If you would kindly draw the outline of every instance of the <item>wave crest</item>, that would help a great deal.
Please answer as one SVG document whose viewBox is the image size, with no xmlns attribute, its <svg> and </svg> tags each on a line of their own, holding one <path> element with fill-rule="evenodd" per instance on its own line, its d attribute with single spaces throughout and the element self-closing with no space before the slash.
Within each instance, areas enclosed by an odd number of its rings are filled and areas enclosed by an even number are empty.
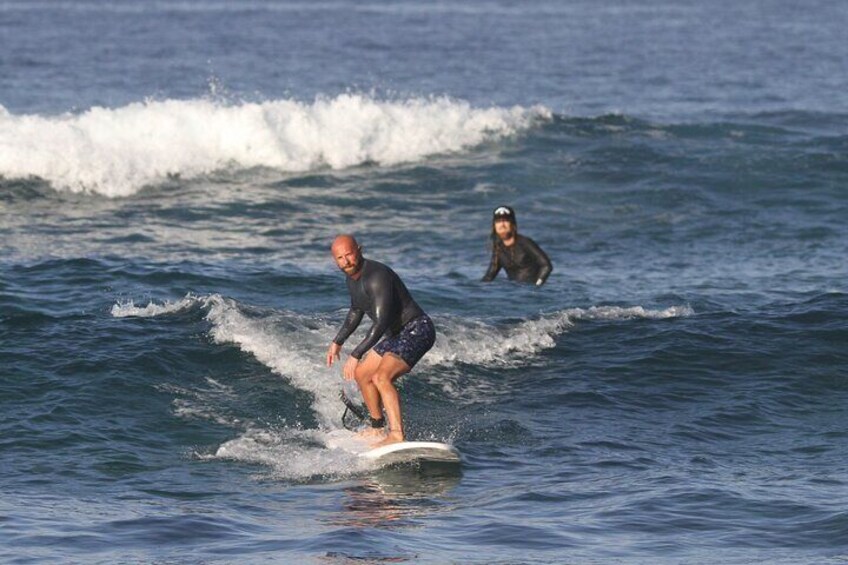
<svg viewBox="0 0 848 565">
<path fill-rule="evenodd" d="M 59 190 L 97 193 L 112 197 L 132 195 L 145 186 L 158 183 L 174 175 L 191 178 L 227 168 L 267 167 L 289 172 L 301 172 L 324 168 L 340 169 L 367 163 L 390 165 L 417 161 L 429 156 L 464 150 L 479 144 L 513 134 L 552 117 L 546 107 L 474 108 L 469 103 L 445 97 L 415 98 L 399 101 L 382 101 L 363 94 L 346 94 L 331 98 L 318 98 L 311 103 L 285 99 L 260 103 L 225 104 L 208 99 L 147 101 L 115 109 L 97 107 L 80 114 L 13 116 L 0 105 L 0 176 L 10 178 L 42 178 Z"/>
</svg>

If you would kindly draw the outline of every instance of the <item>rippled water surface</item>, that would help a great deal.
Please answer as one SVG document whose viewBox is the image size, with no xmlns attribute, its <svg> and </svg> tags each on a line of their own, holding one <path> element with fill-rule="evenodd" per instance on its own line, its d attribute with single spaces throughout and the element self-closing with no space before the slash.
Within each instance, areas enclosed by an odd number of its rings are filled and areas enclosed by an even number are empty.
<svg viewBox="0 0 848 565">
<path fill-rule="evenodd" d="M 0 489 L 0 560 L 7 562 L 163 563 L 362 562 L 488 563 L 842 563 L 848 555 L 848 322 L 848 195 L 845 10 L 840 2 L 746 2 L 511 3 L 476 1 L 453 3 L 100 2 L 0 2 Z M 326 442 L 342 425 L 341 374 L 322 363 L 348 305 L 344 281 L 326 250 L 333 235 L 353 231 L 370 257 L 393 266 L 437 325 L 437 344 L 400 386 L 411 439 L 449 441 L 463 453 L 463 465 L 377 468 Z M 516 207 L 520 231 L 538 242 L 555 264 L 544 288 L 478 281 L 487 267 L 491 209 L 503 203 Z"/>
</svg>

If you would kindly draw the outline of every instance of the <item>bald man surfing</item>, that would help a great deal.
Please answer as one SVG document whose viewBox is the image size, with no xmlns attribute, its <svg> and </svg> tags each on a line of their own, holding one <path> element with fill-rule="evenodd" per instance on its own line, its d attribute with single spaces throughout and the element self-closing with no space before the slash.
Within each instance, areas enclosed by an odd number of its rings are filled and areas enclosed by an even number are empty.
<svg viewBox="0 0 848 565">
<path fill-rule="evenodd" d="M 416 303 L 397 274 L 384 264 L 363 258 L 360 246 L 352 235 L 338 235 L 331 245 L 331 253 L 337 265 L 345 274 L 351 301 L 350 309 L 342 326 L 327 351 L 327 366 L 332 366 L 334 360 L 339 359 L 342 345 L 359 325 L 364 315 L 368 315 L 373 322 L 365 337 L 352 351 L 343 368 L 344 377 L 348 380 L 355 379 L 361 391 L 370 416 L 370 428 L 361 432 L 364 438 L 382 439 L 374 447 L 404 441 L 401 406 L 398 393 L 393 383 L 398 377 L 409 372 L 435 342 L 435 329 L 432 321 Z M 388 420 L 388 431 L 384 436 L 385 421 L 383 409 Z"/>
</svg>

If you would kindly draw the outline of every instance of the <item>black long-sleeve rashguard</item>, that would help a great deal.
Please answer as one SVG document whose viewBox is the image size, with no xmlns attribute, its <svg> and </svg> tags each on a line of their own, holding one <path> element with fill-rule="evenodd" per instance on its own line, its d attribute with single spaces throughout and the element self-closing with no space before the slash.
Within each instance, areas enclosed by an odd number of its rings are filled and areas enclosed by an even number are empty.
<svg viewBox="0 0 848 565">
<path fill-rule="evenodd" d="M 351 352 L 351 356 L 358 359 L 374 346 L 385 333 L 393 337 L 410 321 L 425 313 L 413 299 L 398 275 L 386 265 L 376 261 L 363 259 L 363 266 L 360 271 L 361 276 L 355 280 L 349 276 L 346 280 L 351 299 L 351 306 L 343 325 L 333 341 L 339 345 L 343 345 L 347 338 L 354 332 L 361 322 L 363 315 L 367 313 L 373 323 L 363 341 Z"/>
<path fill-rule="evenodd" d="M 508 248 L 499 240 L 494 241 L 492 256 L 489 267 L 482 280 L 487 282 L 493 280 L 500 270 L 504 268 L 509 279 L 513 281 L 535 283 L 539 285 L 544 284 L 553 269 L 550 259 L 533 240 L 520 234 L 515 234 L 516 242 Z"/>
</svg>

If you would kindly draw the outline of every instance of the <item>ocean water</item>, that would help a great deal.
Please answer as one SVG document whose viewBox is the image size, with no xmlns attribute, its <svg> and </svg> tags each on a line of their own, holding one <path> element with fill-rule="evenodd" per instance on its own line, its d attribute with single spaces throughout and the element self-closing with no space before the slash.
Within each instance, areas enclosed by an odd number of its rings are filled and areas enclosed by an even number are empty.
<svg viewBox="0 0 848 565">
<path fill-rule="evenodd" d="M 848 175 L 848 8 L 839 0 L 712 2 L 678 0 L 394 2 L 45 1 L 0 1 L 0 559 L 4 563 L 844 563 L 848 558 Z M 345 283 L 327 250 L 339 232 L 356 233 L 368 256 L 393 266 L 437 325 L 437 345 L 400 385 L 410 438 L 452 442 L 465 457 L 460 470 L 426 466 L 376 469 L 324 443 L 342 425 L 341 370 L 323 366 L 324 354 L 347 309 Z M 491 209 L 503 203 L 516 207 L 519 231 L 535 239 L 553 260 L 554 272 L 543 288 L 479 280 L 486 268 Z"/>
</svg>

